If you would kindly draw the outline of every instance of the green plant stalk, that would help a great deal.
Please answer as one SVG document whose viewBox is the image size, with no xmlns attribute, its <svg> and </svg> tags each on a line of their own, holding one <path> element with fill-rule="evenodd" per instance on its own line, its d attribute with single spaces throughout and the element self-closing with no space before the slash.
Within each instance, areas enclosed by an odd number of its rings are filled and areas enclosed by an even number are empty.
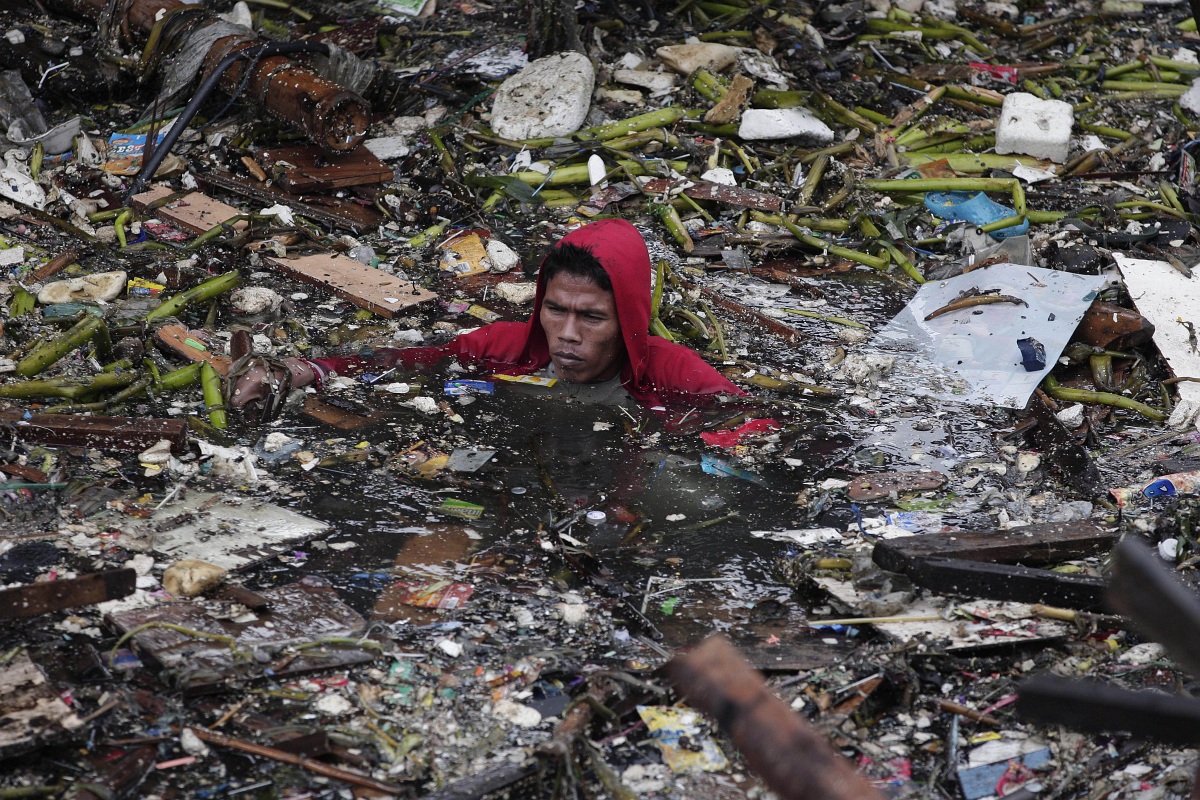
<svg viewBox="0 0 1200 800">
<path fill-rule="evenodd" d="M 1186 210 L 1179 199 L 1178 195 L 1168 181 L 1159 181 L 1158 186 L 1161 196 L 1165 203 L 1174 208 L 1182 214 L 1187 214 Z"/>
<path fill-rule="evenodd" d="M 415 248 L 422 247 L 442 234 L 451 221 L 451 220 L 440 217 L 438 223 L 426 229 L 421 233 L 409 239 L 407 245 Z"/>
<path fill-rule="evenodd" d="M 9 309 L 9 314 L 10 318 L 15 318 L 23 316 L 33 311 L 36 306 L 36 297 L 23 287 L 18 285 L 15 290 L 11 299 Z"/>
<path fill-rule="evenodd" d="M 174 391 L 195 385 L 200 380 L 201 368 L 205 362 L 197 362 L 172 371 L 164 375 L 159 375 L 156 368 L 152 371 L 153 379 L 152 385 L 155 391 L 164 392 Z M 153 365 L 151 361 L 147 360 L 147 365 Z"/>
<path fill-rule="evenodd" d="M 658 336 L 668 341 L 676 341 L 675 336 L 667 328 L 660 318 L 654 317 L 650 323 L 649 330 L 652 335 Z"/>
<path fill-rule="evenodd" d="M 212 278 L 184 292 L 175 295 L 165 301 L 147 314 L 144 321 L 149 323 L 175 316 L 184 308 L 192 304 L 205 302 L 236 287 L 240 281 L 240 273 L 236 270 Z"/>
<path fill-rule="evenodd" d="M 886 193 L 897 192 L 901 193 L 955 191 L 974 192 L 1011 192 L 1013 182 L 1020 182 L 1013 178 L 944 178 L 942 179 L 901 179 L 867 180 L 861 181 L 859 185 L 868 190 Z"/>
<path fill-rule="evenodd" d="M 1050 99 L 1046 90 L 1034 82 L 1032 79 L 1027 78 L 1022 80 L 1021 85 L 1027 92 L 1034 95 L 1040 99 L 1045 100 Z"/>
<path fill-rule="evenodd" d="M 860 263 L 873 268 L 881 270 L 885 269 L 889 261 L 885 259 L 828 242 L 807 233 L 794 223 L 786 218 L 781 218 L 781 224 L 803 243 L 836 256 Z"/>
<path fill-rule="evenodd" d="M 1135 134 L 1119 129 L 1101 125 L 1095 125 L 1087 122 L 1077 121 L 1076 125 L 1083 130 L 1100 135 L 1118 138 L 1124 140 L 1133 138 Z"/>
<path fill-rule="evenodd" d="M 801 206 L 808 206 L 820 183 L 830 160 L 829 156 L 823 154 L 813 162 L 798 195 L 797 204 Z"/>
<path fill-rule="evenodd" d="M 103 320 L 88 314 L 67 331 L 54 339 L 39 345 L 19 362 L 16 368 L 16 374 L 28 378 L 41 373 L 69 353 L 98 337 L 102 329 L 107 340 L 107 329 Z"/>
<path fill-rule="evenodd" d="M 1047 375 L 1043 383 L 1043 387 L 1048 394 L 1055 399 L 1067 402 L 1094 403 L 1102 404 L 1137 412 L 1149 419 L 1160 422 L 1166 420 L 1167 416 L 1164 412 L 1132 399 L 1114 393 L 1085 390 L 1062 387 L 1052 375 Z"/>
<path fill-rule="evenodd" d="M 61 794 L 66 789 L 66 785 L 61 782 L 55 785 L 15 787 L 0 789 L 0 800 L 20 800 L 24 798 L 34 798 Z"/>
<path fill-rule="evenodd" d="M 1118 81 L 1106 80 L 1100 83 L 1102 89 L 1114 91 L 1136 92 L 1144 94 L 1167 95 L 1181 95 L 1186 92 L 1188 87 L 1178 84 L 1150 82 Z"/>
<path fill-rule="evenodd" d="M 39 178 L 44 159 L 45 151 L 43 143 L 39 141 L 35 145 L 32 152 L 30 162 L 30 175 L 35 181 Z"/>
<path fill-rule="evenodd" d="M 222 430 L 227 427 L 226 414 L 220 376 L 209 362 L 202 362 L 200 375 L 204 401 L 209 417 L 210 422 L 215 429 Z"/>
<path fill-rule="evenodd" d="M 980 226 L 980 230 L 986 233 L 990 233 L 1019 225 L 1027 220 L 1024 215 L 1019 214 L 1011 216 Z"/>
<path fill-rule="evenodd" d="M 728 91 L 728 83 L 708 70 L 702 68 L 697 70 L 693 79 L 693 88 L 703 97 L 714 104 L 720 101 Z"/>
<path fill-rule="evenodd" d="M 873 135 L 878 132 L 879 128 L 876 124 L 840 104 L 831 97 L 823 93 L 818 92 L 814 95 L 832 115 L 842 122 L 852 127 L 856 127 L 863 132 Z"/>
<path fill-rule="evenodd" d="M 1001 107 L 1003 104 L 1003 99 L 994 98 L 990 95 L 975 91 L 963 86 L 948 85 L 946 95 L 952 99 L 966 100 L 971 102 L 993 107 Z"/>
<path fill-rule="evenodd" d="M 669 127 L 684 117 L 687 112 L 682 106 L 671 106 L 623 120 L 579 131 L 569 137 L 577 141 L 592 140 L 607 141 L 651 128 Z M 530 147 L 546 147 L 557 141 L 553 136 L 533 139 L 522 140 L 521 144 Z"/>
<path fill-rule="evenodd" d="M 695 246 L 691 237 L 674 207 L 669 204 L 652 204 L 651 209 L 659 218 L 685 253 L 691 253 Z"/>
<path fill-rule="evenodd" d="M 1148 208 L 1182 219 L 1187 220 L 1186 214 L 1170 206 L 1147 200 L 1134 200 L 1114 204 L 1114 208 L 1121 209 L 1144 208 Z"/>
<path fill-rule="evenodd" d="M 1178 61 L 1156 56 L 1150 56 L 1149 61 L 1158 67 L 1181 73 L 1200 73 L 1200 64 Z"/>
<path fill-rule="evenodd" d="M 226 231 L 231 230 L 233 225 L 239 222 L 249 222 L 266 218 L 266 216 L 255 214 L 239 214 L 216 225 L 198 236 L 187 244 L 184 249 L 192 250 L 197 249 Z"/>
<path fill-rule="evenodd" d="M 752 175 L 759 171 L 759 165 L 757 161 L 750 158 L 740 145 L 732 141 L 728 141 L 722 144 L 722 151 L 729 150 L 742 164 L 748 174 Z"/>
<path fill-rule="evenodd" d="M 799 159 L 799 163 L 807 165 L 823 155 L 833 156 L 851 152 L 854 148 L 854 142 L 842 142 L 837 144 L 811 151 L 803 155 Z"/>
<path fill-rule="evenodd" d="M 879 125 L 892 125 L 893 119 L 882 113 L 870 108 L 859 105 L 851 109 L 856 113 L 865 118 Z"/>
<path fill-rule="evenodd" d="M 586 163 L 553 169 L 549 175 L 534 171 L 514 173 L 512 176 L 532 186 L 543 186 L 556 187 L 576 185 L 590 185 Z M 658 162 L 646 159 L 646 166 L 636 161 L 620 161 L 619 164 L 629 170 L 632 175 L 639 176 L 649 174 L 648 168 L 657 163 L 664 163 L 682 174 L 688 165 L 683 161 L 674 161 Z"/>
<path fill-rule="evenodd" d="M 849 198 L 855 184 L 855 176 L 853 170 L 846 170 L 845 172 L 842 186 L 835 194 L 831 195 L 821 207 L 821 212 L 828 213 L 836 209 Z"/>
<path fill-rule="evenodd" d="M 12 399 L 62 398 L 72 400 L 77 400 L 98 394 L 121 389 L 134 382 L 136 376 L 131 370 L 114 373 L 99 373 L 87 379 L 60 378 L 14 382 L 0 386 L 0 397 Z"/>
<path fill-rule="evenodd" d="M 153 382 L 153 377 L 149 375 L 143 375 L 119 391 L 99 402 L 89 403 L 69 403 L 44 409 L 44 413 L 103 413 L 129 400 L 143 396 L 147 394 Z"/>
<path fill-rule="evenodd" d="M 841 317 L 823 314 L 813 311 L 797 309 L 784 308 L 782 309 L 785 313 L 817 319 L 835 324 L 838 324 L 859 329 L 868 329 L 868 326 L 853 320 Z"/>
<path fill-rule="evenodd" d="M 851 226 L 849 220 L 841 219 L 797 218 L 791 222 L 801 227 L 827 232 L 840 233 L 847 231 Z M 774 215 L 756 211 L 752 211 L 750 215 L 753 220 L 771 225 L 782 226 L 784 217 L 780 215 Z"/>
<path fill-rule="evenodd" d="M 759 89 L 753 95 L 751 101 L 752 106 L 757 108 L 778 109 L 783 109 L 799 107 L 807 104 L 811 96 L 810 92 L 791 90 Z"/>
<path fill-rule="evenodd" d="M 712 310 L 706 302 L 701 301 L 699 305 L 711 325 L 713 340 L 722 361 L 728 361 L 729 357 L 723 327 Z"/>
<path fill-rule="evenodd" d="M 1015 165 L 1043 168 L 1046 163 L 1028 156 L 963 153 L 943 156 L 914 153 L 906 153 L 899 156 L 900 164 L 916 168 L 944 158 L 955 172 L 962 174 L 980 174 L 993 169 L 1011 170 Z"/>
<path fill-rule="evenodd" d="M 657 318 L 659 314 L 664 290 L 665 276 L 667 265 L 665 260 L 660 259 L 656 262 L 655 271 L 655 281 L 652 292 L 652 298 L 651 319 Z"/>
<path fill-rule="evenodd" d="M 678 315 L 689 324 L 694 327 L 703 338 L 711 340 L 713 335 L 708 326 L 693 312 L 685 308 L 674 306 L 666 308 L 667 315 Z"/>
<path fill-rule="evenodd" d="M 126 208 L 118 215 L 114 221 L 114 227 L 117 239 L 122 250 L 127 246 L 127 239 L 125 229 L 125 225 L 132 217 L 132 210 Z"/>
<path fill-rule="evenodd" d="M 900 248 L 890 241 L 882 238 L 880 242 L 889 254 L 892 260 L 899 265 L 902 271 L 918 284 L 922 284 L 927 281 L 914 264 L 908 259 Z"/>
<path fill-rule="evenodd" d="M 656 128 L 614 139 L 608 140 L 605 145 L 610 149 L 623 152 L 635 149 L 651 142 L 660 142 L 673 147 L 680 145 L 677 137 L 671 134 L 665 128 Z"/>
</svg>

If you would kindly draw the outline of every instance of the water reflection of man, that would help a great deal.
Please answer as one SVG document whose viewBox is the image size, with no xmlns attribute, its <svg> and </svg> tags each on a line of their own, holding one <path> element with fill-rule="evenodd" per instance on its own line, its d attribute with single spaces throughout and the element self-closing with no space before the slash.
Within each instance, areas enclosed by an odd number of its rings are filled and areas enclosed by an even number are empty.
<svg viewBox="0 0 1200 800">
<path fill-rule="evenodd" d="M 648 334 L 651 308 L 651 264 L 646 244 L 636 228 L 625 220 L 611 219 L 593 222 L 568 234 L 550 252 L 541 265 L 533 313 L 527 322 L 495 322 L 460 336 L 441 346 L 377 350 L 365 356 L 285 360 L 277 370 L 290 372 L 292 386 L 322 385 L 329 375 L 432 365 L 452 357 L 464 365 L 507 375 L 535 375 L 557 379 L 555 390 L 586 402 L 619 403 L 630 401 L 649 407 L 695 403 L 719 394 L 741 395 L 745 394 L 687 347 Z M 263 367 L 254 367 L 237 380 L 229 403 L 239 408 L 257 405 L 269 396 L 271 378 Z"/>
</svg>

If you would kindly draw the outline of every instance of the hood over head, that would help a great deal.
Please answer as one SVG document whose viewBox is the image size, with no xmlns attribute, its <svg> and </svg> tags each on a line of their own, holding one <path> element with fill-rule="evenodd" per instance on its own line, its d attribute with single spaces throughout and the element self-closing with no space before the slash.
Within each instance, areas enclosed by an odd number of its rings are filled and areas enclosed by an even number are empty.
<svg viewBox="0 0 1200 800">
<path fill-rule="evenodd" d="M 649 328 L 651 308 L 651 262 L 644 239 L 636 227 L 624 219 L 605 219 L 589 223 L 563 237 L 558 244 L 569 244 L 588 249 L 603 267 L 611 282 L 627 358 L 621 374 L 623 383 L 640 386 L 644 383 L 649 355 Z M 538 281 L 533 311 L 528 324 L 528 334 L 520 362 L 544 365 L 550 361 L 548 342 L 540 321 L 540 313 L 546 290 L 545 274 L 539 270 Z"/>
</svg>

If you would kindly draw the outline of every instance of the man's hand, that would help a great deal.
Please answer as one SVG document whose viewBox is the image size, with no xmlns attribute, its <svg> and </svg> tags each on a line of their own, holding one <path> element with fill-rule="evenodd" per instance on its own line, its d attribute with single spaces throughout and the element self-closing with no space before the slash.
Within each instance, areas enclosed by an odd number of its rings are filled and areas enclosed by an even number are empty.
<svg viewBox="0 0 1200 800">
<path fill-rule="evenodd" d="M 237 377 L 227 401 L 232 408 L 243 410 L 250 408 L 262 408 L 270 403 L 272 395 L 281 387 L 299 388 L 313 384 L 316 378 L 313 368 L 304 359 L 292 358 L 286 359 L 281 362 L 269 362 L 261 357 L 252 361 L 244 373 Z"/>
</svg>

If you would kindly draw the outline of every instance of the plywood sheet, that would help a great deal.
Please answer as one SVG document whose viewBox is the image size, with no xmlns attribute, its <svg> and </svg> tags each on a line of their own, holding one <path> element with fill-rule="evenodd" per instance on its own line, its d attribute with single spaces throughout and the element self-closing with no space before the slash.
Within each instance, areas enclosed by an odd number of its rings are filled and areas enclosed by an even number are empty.
<svg viewBox="0 0 1200 800">
<path fill-rule="evenodd" d="M 291 259 L 267 258 L 263 260 L 282 272 L 300 280 L 320 286 L 358 306 L 384 317 L 390 318 L 413 306 L 438 299 L 438 295 L 410 281 L 400 279 L 381 270 L 369 267 L 343 255 L 335 253 L 322 253 Z"/>
<path fill-rule="evenodd" d="M 153 210 L 154 214 L 175 224 L 193 233 L 203 233 L 243 213 L 243 211 L 211 198 L 199 192 L 192 192 Z M 170 187 L 159 184 L 133 198 L 134 205 L 143 211 L 156 201 L 168 197 L 174 193 Z M 240 230 L 247 224 L 244 220 L 233 224 L 234 229 Z"/>
</svg>

